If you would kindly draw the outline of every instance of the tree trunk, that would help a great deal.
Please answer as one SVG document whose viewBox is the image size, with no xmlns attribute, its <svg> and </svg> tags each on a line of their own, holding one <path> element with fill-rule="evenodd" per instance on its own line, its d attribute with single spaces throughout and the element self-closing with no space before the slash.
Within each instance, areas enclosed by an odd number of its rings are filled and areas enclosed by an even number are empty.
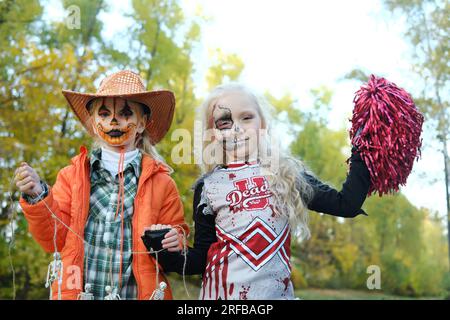
<svg viewBox="0 0 450 320">
<path fill-rule="evenodd" d="M 151 59 L 150 61 L 146 79 L 147 83 L 146 85 L 148 86 L 152 77 L 153 73 L 152 65 L 151 61 L 155 56 L 157 52 L 159 41 L 159 37 L 161 29 L 161 24 L 163 23 L 159 20 L 157 20 L 156 30 L 155 37 L 152 49 L 150 55 L 151 53 Z"/>
<path fill-rule="evenodd" d="M 450 176 L 449 170 L 450 168 L 450 160 L 448 155 L 447 146 L 447 142 L 445 138 L 443 140 L 443 152 L 444 160 L 445 182 L 446 198 L 447 210 L 447 227 L 448 247 L 449 269 L 450 271 L 450 196 L 449 192 Z"/>
<path fill-rule="evenodd" d="M 89 27 L 87 33 L 83 37 L 83 42 L 82 40 L 83 49 L 82 53 L 77 59 L 77 64 L 75 78 L 71 87 L 71 91 L 76 91 L 78 86 L 78 82 L 79 76 L 84 66 L 85 61 L 83 60 L 86 54 L 89 45 L 96 21 L 96 19 L 102 7 L 103 1 L 99 1 L 97 4 L 96 10 L 91 21 L 90 20 Z M 69 120 L 70 110 L 67 106 L 63 119 L 61 127 L 60 136 L 61 139 L 65 137 L 67 130 L 67 121 Z"/>
</svg>

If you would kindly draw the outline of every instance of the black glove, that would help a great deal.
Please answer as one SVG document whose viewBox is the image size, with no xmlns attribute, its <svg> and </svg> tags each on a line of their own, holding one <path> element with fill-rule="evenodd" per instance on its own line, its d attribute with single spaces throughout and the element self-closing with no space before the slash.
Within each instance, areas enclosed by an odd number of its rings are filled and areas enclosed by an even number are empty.
<svg viewBox="0 0 450 320">
<path fill-rule="evenodd" d="M 154 230 L 146 230 L 143 236 L 141 237 L 148 251 L 158 251 L 162 249 L 162 245 L 161 242 L 164 238 L 165 234 L 169 232 L 172 229 L 168 228 L 164 228 L 166 229 Z"/>
</svg>

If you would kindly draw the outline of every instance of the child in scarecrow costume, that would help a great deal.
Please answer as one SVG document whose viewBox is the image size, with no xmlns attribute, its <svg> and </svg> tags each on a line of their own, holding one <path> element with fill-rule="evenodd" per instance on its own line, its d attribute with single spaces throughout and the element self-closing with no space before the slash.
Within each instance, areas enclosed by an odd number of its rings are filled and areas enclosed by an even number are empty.
<svg viewBox="0 0 450 320">
<path fill-rule="evenodd" d="M 80 154 L 73 158 L 70 165 L 59 171 L 55 184 L 51 187 L 41 180 L 34 169 L 24 162 L 16 171 L 16 184 L 22 193 L 20 204 L 29 225 L 29 230 L 37 242 L 48 252 L 61 252 L 62 280 L 59 296 L 63 299 L 76 299 L 83 294 L 91 299 L 149 299 L 162 282 L 167 282 L 163 274 L 159 273 L 155 259 L 147 253 L 141 236 L 150 225 L 174 225 L 163 241 L 163 249 L 173 250 L 180 246 L 182 235 L 189 231 L 184 222 L 183 206 L 175 184 L 170 175 L 170 169 L 158 155 L 154 147 L 166 134 L 171 124 L 175 106 L 174 94 L 169 91 L 146 91 L 142 80 L 137 74 L 130 71 L 120 71 L 104 78 L 96 94 L 82 93 L 63 90 L 64 95 L 74 112 L 91 136 L 96 139 L 95 147 L 89 156 L 85 146 L 80 147 Z M 172 299 L 171 290 L 169 286 L 164 291 L 164 299 Z M 55 299 L 57 288 L 56 281 L 52 287 Z M 82 279 L 77 282 L 76 275 Z"/>
<path fill-rule="evenodd" d="M 350 218 L 366 214 L 362 208 L 366 196 L 378 191 L 380 195 L 398 189 L 398 185 L 405 183 L 421 145 L 420 136 L 423 118 L 406 92 L 384 79 L 372 76 L 367 86 L 357 92 L 350 136 L 352 142 L 351 157 L 347 160 L 349 171 L 340 191 L 322 182 L 299 160 L 284 152 L 274 152 L 269 121 L 270 107 L 267 101 L 243 86 L 236 84 L 222 85 L 213 90 L 200 109 L 204 135 L 202 155 L 202 167 L 204 174 L 195 185 L 193 210 L 195 226 L 194 245 L 186 252 L 162 252 L 159 260 L 166 271 L 189 274 L 203 274 L 203 282 L 199 299 L 294 299 L 294 289 L 291 281 L 290 246 L 291 234 L 295 234 L 301 239 L 309 237 L 308 220 L 308 209 L 335 216 Z"/>
</svg>

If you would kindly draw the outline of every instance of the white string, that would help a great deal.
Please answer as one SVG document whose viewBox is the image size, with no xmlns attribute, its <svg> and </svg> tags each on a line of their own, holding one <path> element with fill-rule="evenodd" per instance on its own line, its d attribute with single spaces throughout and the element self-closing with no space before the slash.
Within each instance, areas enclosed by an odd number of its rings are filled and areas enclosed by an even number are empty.
<svg viewBox="0 0 450 320">
<path fill-rule="evenodd" d="M 186 240 L 187 242 L 186 231 L 181 227 L 178 228 L 181 229 L 181 230 L 183 234 L 183 243 L 182 254 L 184 258 L 182 275 L 183 279 L 183 283 L 185 291 L 188 297 L 190 298 L 190 296 L 189 292 L 187 288 L 186 282 L 185 271 L 187 263 L 187 254 L 188 248 L 187 250 L 187 245 Z"/>
<path fill-rule="evenodd" d="M 61 260 L 61 269 L 57 268 L 56 270 L 59 272 L 58 276 L 56 280 L 58 281 L 58 300 L 61 300 L 61 289 L 63 270 L 62 262 L 61 257 L 59 254 L 57 246 L 57 222 L 55 218 L 54 221 L 54 234 L 53 238 L 54 248 L 54 258 L 53 262 L 56 269 L 57 264 L 57 260 Z M 51 283 L 50 286 L 52 285 Z"/>
<path fill-rule="evenodd" d="M 155 273 L 156 279 L 155 284 L 156 288 L 154 289 L 158 289 L 159 287 L 159 267 L 158 256 L 158 252 L 155 253 L 156 269 L 156 275 Z"/>
<path fill-rule="evenodd" d="M 54 253 L 57 253 L 58 252 L 57 247 L 57 222 L 55 218 L 54 220 L 54 232 L 53 239 L 54 249 Z"/>
<path fill-rule="evenodd" d="M 90 247 L 88 246 L 86 251 L 85 254 L 84 264 L 85 264 L 84 268 L 85 273 L 84 286 L 86 286 L 88 279 L 88 274 L 89 276 L 88 269 L 88 260 L 90 251 Z M 96 232 L 96 226 L 94 226 L 94 235 Z M 94 241 L 95 237 L 93 237 L 92 241 Z M 84 246 L 84 243 L 83 244 Z"/>
<path fill-rule="evenodd" d="M 181 229 L 183 234 L 183 248 L 182 255 L 184 256 L 183 269 L 182 275 L 183 279 L 184 288 L 189 298 L 190 296 L 189 291 L 186 284 L 185 270 L 187 263 L 187 244 L 186 233 L 184 229 L 179 225 L 172 226 L 174 227 L 172 228 Z M 167 249 L 161 249 L 156 251 L 152 249 L 148 251 L 131 251 L 131 255 L 143 254 L 147 254 L 151 253 L 155 254 L 156 260 L 156 284 L 158 284 L 159 274 L 158 253 Z M 90 244 L 72 229 L 60 219 L 56 216 L 47 204 L 44 198 L 42 200 L 44 204 L 54 218 L 56 219 L 71 232 L 77 236 L 85 244 L 90 248 L 91 244 Z M 111 280 L 112 282 L 112 274 L 110 274 Z M 97 249 L 104 250 L 103 248 L 99 248 Z M 114 284 L 111 282 L 112 286 Z M 111 267 L 110 270 L 111 273 Z M 111 266 L 111 261 L 110 264 Z"/>
<path fill-rule="evenodd" d="M 16 219 L 17 215 L 16 207 L 16 203 L 13 199 L 12 196 L 14 188 L 14 178 L 12 178 L 10 184 L 10 189 L 9 196 L 11 212 L 12 212 L 10 219 L 11 237 L 8 247 L 8 259 L 12 274 L 13 299 L 14 301 L 16 298 L 16 277 L 12 256 L 12 249 L 15 243 L 15 234 L 14 223 Z"/>
<path fill-rule="evenodd" d="M 83 243 L 89 247 L 94 247 L 96 246 L 90 244 L 77 233 L 65 223 L 57 216 L 53 212 L 49 207 L 44 199 L 42 199 L 43 202 L 46 207 L 50 212 L 52 217 L 57 220 L 66 228 L 81 240 Z M 135 255 L 142 254 L 155 253 L 159 251 L 150 250 L 148 251 L 131 251 L 131 254 Z M 97 248 L 97 249 L 102 250 L 107 250 L 102 248 Z"/>
<path fill-rule="evenodd" d="M 53 212 L 43 197 L 41 200 L 46 208 L 50 212 L 51 216 L 55 221 L 55 230 L 53 239 L 55 250 L 57 250 L 57 246 L 56 235 L 57 226 L 56 221 L 60 223 L 69 231 L 82 241 L 84 245 L 88 247 L 88 253 L 93 246 L 95 249 L 95 245 L 92 245 L 88 242 L 76 232 Z M 187 262 L 187 256 L 186 233 L 184 229 L 181 224 L 177 225 L 171 227 L 173 228 L 178 228 L 182 229 L 183 237 L 183 247 L 182 255 L 184 256 L 183 271 L 183 282 L 186 293 L 190 297 L 189 291 L 188 291 L 185 278 L 185 270 Z M 145 251 L 131 251 L 130 254 L 135 255 L 144 254 L 146 255 L 151 254 L 155 254 L 156 258 L 156 268 L 157 282 L 159 278 L 158 252 L 163 251 L 167 249 L 161 249 L 157 251 L 153 250 Z M 14 298 L 15 296 L 15 273 L 13 273 L 13 282 Z M 100 248 L 96 248 L 101 251 L 106 249 Z M 35 192 L 34 195 L 36 197 L 39 195 Z M 13 269 L 12 261 L 11 257 L 11 266 Z M 60 289 L 58 294 L 60 298 Z M 187 225 L 186 223 L 183 224 Z"/>
</svg>

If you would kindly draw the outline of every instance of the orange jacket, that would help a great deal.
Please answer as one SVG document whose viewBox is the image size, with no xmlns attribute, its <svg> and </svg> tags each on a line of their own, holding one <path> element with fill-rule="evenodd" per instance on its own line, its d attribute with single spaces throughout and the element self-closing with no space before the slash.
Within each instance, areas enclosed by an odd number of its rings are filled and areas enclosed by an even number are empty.
<svg viewBox="0 0 450 320">
<path fill-rule="evenodd" d="M 49 188 L 49 194 L 44 200 L 32 205 L 28 204 L 22 197 L 20 203 L 28 223 L 30 232 L 38 243 L 48 252 L 54 252 L 54 220 L 45 204 L 66 224 L 83 239 L 85 226 L 89 211 L 90 183 L 90 165 L 86 147 L 82 146 L 80 150 L 80 154 L 71 159 L 71 164 L 59 171 L 54 186 Z M 177 189 L 165 166 L 146 155 L 143 155 L 141 174 L 139 178 L 138 187 L 134 203 L 134 211 L 132 223 L 132 251 L 137 252 L 145 252 L 146 248 L 141 238 L 145 228 L 155 223 L 177 225 L 184 223 L 183 206 Z M 62 257 L 63 267 L 62 299 L 77 299 L 78 294 L 82 291 L 84 271 L 84 246 L 83 241 L 58 222 L 56 244 Z M 138 299 L 149 299 L 156 286 L 156 269 L 155 259 L 147 253 L 133 255 L 132 268 L 137 283 Z M 165 299 L 172 299 L 170 285 L 165 291 Z M 57 298 L 57 285 L 56 280 L 53 284 L 53 299 Z M 161 271 L 159 280 L 168 283 Z M 188 228 L 184 227 L 187 233 Z"/>
</svg>

